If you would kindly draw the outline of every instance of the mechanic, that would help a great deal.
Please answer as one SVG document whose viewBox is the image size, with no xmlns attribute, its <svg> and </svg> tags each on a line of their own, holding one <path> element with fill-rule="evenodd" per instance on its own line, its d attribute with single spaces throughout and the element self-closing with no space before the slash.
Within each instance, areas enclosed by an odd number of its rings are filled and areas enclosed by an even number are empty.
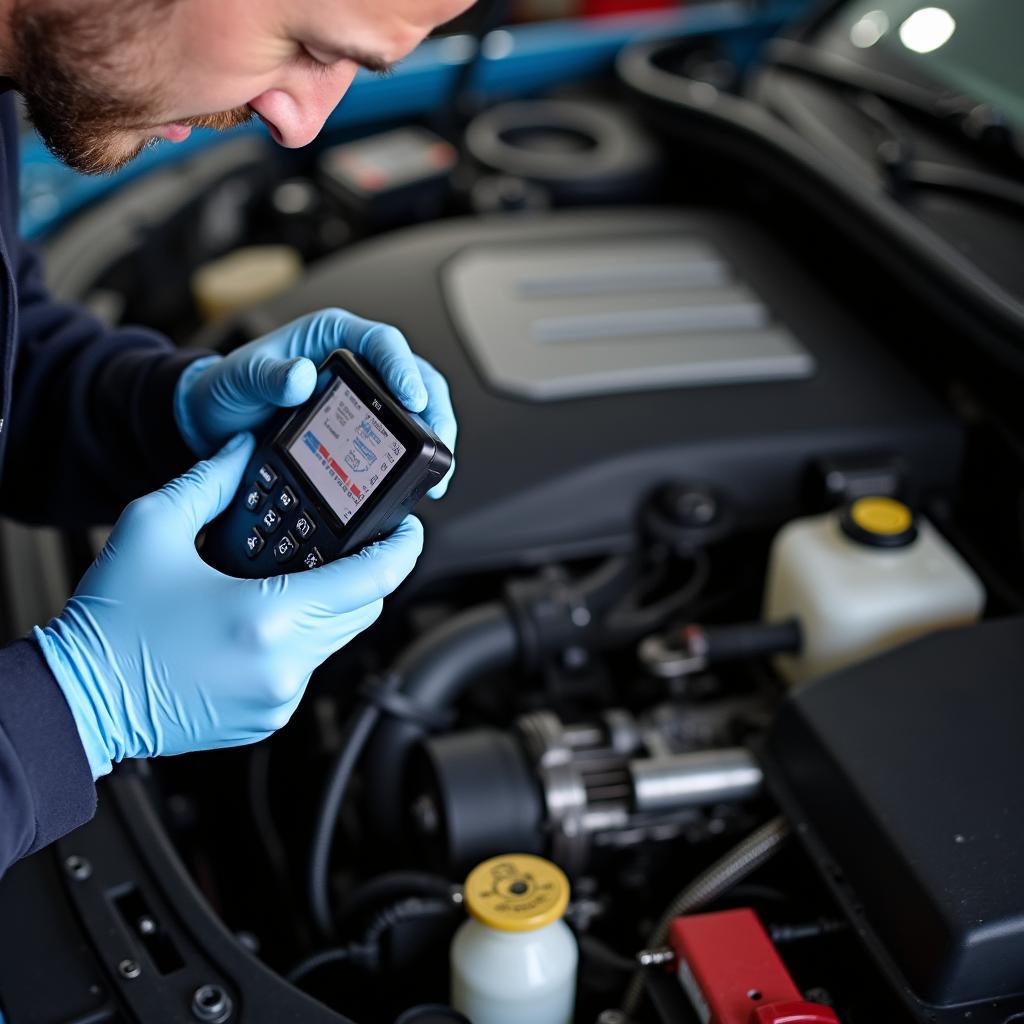
<svg viewBox="0 0 1024 1024">
<path fill-rule="evenodd" d="M 223 577 L 200 560 L 193 540 L 235 494 L 255 444 L 251 433 L 279 407 L 300 404 L 312 394 L 318 363 L 334 348 L 349 347 L 373 363 L 397 397 L 454 447 L 455 422 L 444 378 L 411 351 L 399 331 L 335 309 L 313 314 L 225 356 L 175 350 L 169 341 L 143 329 L 107 329 L 85 311 L 50 300 L 34 255 L 18 236 L 18 92 L 38 133 L 61 160 L 86 174 L 116 171 L 158 138 L 181 142 L 194 127 L 229 128 L 257 116 L 280 145 L 299 148 L 313 140 L 361 67 L 382 72 L 470 4 L 463 0 L 0 0 L 0 71 L 6 91 L 0 100 L 0 258 L 3 262 L 0 403 L 1 510 L 23 521 L 71 527 L 117 520 L 112 536 L 61 613 L 46 626 L 0 650 L 0 871 L 89 819 L 96 808 L 95 783 L 116 761 L 257 742 L 289 721 L 315 668 L 376 619 L 386 596 L 411 572 L 422 547 L 422 526 L 411 517 L 390 537 L 354 555 L 306 573 L 262 582 Z"/>
</svg>

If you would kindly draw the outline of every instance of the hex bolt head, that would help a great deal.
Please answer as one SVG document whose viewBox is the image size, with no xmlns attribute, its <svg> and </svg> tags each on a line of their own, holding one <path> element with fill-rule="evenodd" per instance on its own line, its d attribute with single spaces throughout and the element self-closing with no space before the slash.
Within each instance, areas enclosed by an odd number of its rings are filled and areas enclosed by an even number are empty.
<svg viewBox="0 0 1024 1024">
<path fill-rule="evenodd" d="M 212 984 L 207 984 L 200 987 L 194 992 L 191 1005 L 191 1011 L 194 1018 L 207 1024 L 224 1024 L 231 1018 L 233 1011 L 233 1002 L 230 996 L 220 985 Z"/>
<path fill-rule="evenodd" d="M 141 974 L 141 967 L 136 960 L 129 958 L 124 958 L 118 965 L 118 972 L 124 979 L 131 980 L 138 978 Z"/>
<path fill-rule="evenodd" d="M 91 877 L 92 871 L 92 865 L 87 859 L 79 855 L 71 855 L 66 858 L 64 862 L 64 867 L 66 872 L 73 880 L 81 882 L 86 880 Z"/>
</svg>

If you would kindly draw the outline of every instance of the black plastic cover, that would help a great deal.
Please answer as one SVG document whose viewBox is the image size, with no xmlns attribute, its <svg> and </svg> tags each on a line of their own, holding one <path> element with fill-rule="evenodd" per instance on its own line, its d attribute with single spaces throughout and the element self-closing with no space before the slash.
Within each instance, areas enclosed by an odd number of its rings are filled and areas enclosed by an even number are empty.
<svg viewBox="0 0 1024 1024">
<path fill-rule="evenodd" d="M 780 713 L 767 742 L 768 777 L 813 856 L 880 960 L 924 1020 L 964 1019 L 964 1005 L 986 1001 L 972 1010 L 971 1022 L 1001 1021 L 1024 1008 L 1024 619 L 1012 618 L 961 630 L 939 633 L 824 679 L 797 693 Z"/>
<path fill-rule="evenodd" d="M 126 762 L 99 784 L 99 805 L 94 819 L 51 846 L 14 865 L 0 881 L 0 1010 L 9 1024 L 180 1024 L 197 1020 L 192 1007 L 196 991 L 213 984 L 229 996 L 235 1009 L 229 1020 L 235 1024 L 347 1024 L 352 1022 L 294 987 L 246 949 L 212 910 L 181 862 L 151 804 L 145 782 L 133 762 Z M 140 907 L 157 929 L 143 929 L 134 911 Z M 162 938 L 162 950 L 147 940 L 152 934 Z M 120 967 L 126 961 L 134 961 L 130 974 Z"/>
</svg>

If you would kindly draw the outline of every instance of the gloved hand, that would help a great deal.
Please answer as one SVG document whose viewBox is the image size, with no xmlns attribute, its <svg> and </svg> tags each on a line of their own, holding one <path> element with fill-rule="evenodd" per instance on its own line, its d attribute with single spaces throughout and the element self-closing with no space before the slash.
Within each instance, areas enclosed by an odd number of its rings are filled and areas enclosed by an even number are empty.
<svg viewBox="0 0 1024 1024">
<path fill-rule="evenodd" d="M 198 456 L 205 457 L 236 432 L 253 429 L 267 420 L 279 407 L 293 407 L 306 401 L 314 390 L 318 367 L 333 350 L 344 347 L 367 359 L 399 401 L 409 410 L 420 415 L 454 453 L 457 428 L 446 380 L 426 361 L 412 353 L 404 336 L 395 327 L 366 320 L 339 309 L 328 309 L 299 319 L 230 353 L 227 357 L 213 356 L 198 360 L 185 369 L 175 390 L 174 409 L 176 421 L 184 440 Z M 428 494 L 437 499 L 446 492 L 454 467 Z"/>
<path fill-rule="evenodd" d="M 286 723 L 300 701 L 312 670 L 379 617 L 383 597 L 392 592 L 414 567 L 422 546 L 422 526 L 411 516 L 390 537 L 350 556 L 308 572 L 261 580 L 240 580 L 220 574 L 201 559 L 193 543 L 199 529 L 224 509 L 236 492 L 255 445 L 251 434 L 235 437 L 222 451 L 158 491 L 138 499 L 125 510 L 106 545 L 61 614 L 34 634 L 75 718 L 95 778 L 109 771 L 113 760 L 246 744 L 264 738 Z"/>
</svg>

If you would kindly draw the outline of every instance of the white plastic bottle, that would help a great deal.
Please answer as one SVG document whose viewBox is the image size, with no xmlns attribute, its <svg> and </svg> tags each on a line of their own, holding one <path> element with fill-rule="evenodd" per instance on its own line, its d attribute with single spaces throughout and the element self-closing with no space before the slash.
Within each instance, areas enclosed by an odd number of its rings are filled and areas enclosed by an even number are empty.
<svg viewBox="0 0 1024 1024">
<path fill-rule="evenodd" d="M 802 627 L 803 643 L 801 653 L 776 659 L 780 673 L 792 683 L 802 684 L 939 628 L 969 624 L 979 619 L 985 603 L 984 587 L 972 569 L 926 519 L 914 516 L 907 506 L 888 497 L 862 498 L 840 511 L 793 521 L 782 529 L 772 544 L 763 617 L 773 623 L 796 617 Z"/>
<path fill-rule="evenodd" d="M 537 856 L 513 854 L 487 860 L 472 871 L 465 882 L 465 905 L 471 917 L 458 929 L 451 946 L 451 1004 L 474 1024 L 571 1024 L 574 1009 L 578 952 L 575 937 L 562 918 L 569 900 L 569 881 L 559 867 Z"/>
</svg>

